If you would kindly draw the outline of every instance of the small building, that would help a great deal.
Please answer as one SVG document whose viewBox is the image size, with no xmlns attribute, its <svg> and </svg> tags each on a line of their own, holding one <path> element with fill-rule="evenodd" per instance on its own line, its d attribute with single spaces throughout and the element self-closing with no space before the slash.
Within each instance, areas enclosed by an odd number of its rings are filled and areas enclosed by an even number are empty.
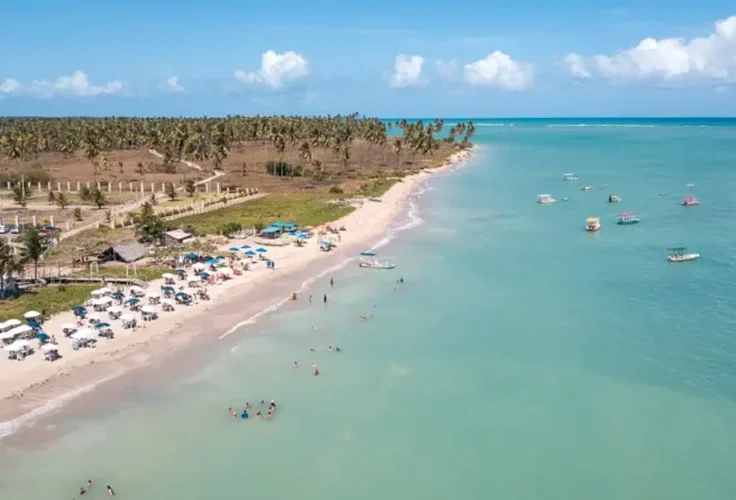
<svg viewBox="0 0 736 500">
<path fill-rule="evenodd" d="M 131 263 L 139 260 L 147 256 L 148 252 L 145 246 L 135 241 L 131 241 L 109 247 L 99 255 L 99 259 L 104 262 L 109 261 L 115 261 L 127 263 Z"/>
<path fill-rule="evenodd" d="M 182 244 L 192 239 L 192 234 L 177 229 L 164 233 L 164 246 L 174 246 Z"/>
</svg>

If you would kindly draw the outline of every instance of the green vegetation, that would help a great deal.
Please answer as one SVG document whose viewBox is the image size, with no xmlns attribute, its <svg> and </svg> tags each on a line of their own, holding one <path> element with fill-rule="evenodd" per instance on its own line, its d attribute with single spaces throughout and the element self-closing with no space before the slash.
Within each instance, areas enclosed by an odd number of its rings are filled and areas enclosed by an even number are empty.
<svg viewBox="0 0 736 500">
<path fill-rule="evenodd" d="M 390 179 L 383 178 L 379 179 L 374 179 L 364 183 L 361 187 L 361 194 L 368 197 L 379 197 L 386 193 L 392 186 L 398 182 L 398 179 Z"/>
<path fill-rule="evenodd" d="M 271 195 L 203 214 L 192 215 L 176 220 L 177 224 L 181 226 L 190 226 L 196 234 L 219 234 L 225 221 L 240 224 L 245 228 L 263 226 L 279 220 L 297 223 L 300 227 L 309 226 L 317 226 L 340 218 L 352 212 L 355 208 L 328 203 L 336 197 L 322 193 L 296 193 L 294 194 Z"/>
<path fill-rule="evenodd" d="M 50 286 L 25 293 L 14 299 L 0 300 L 0 321 L 6 321 L 14 318 L 22 320 L 24 312 L 33 310 L 46 313 L 47 316 L 60 312 L 69 310 L 76 305 L 82 304 L 89 296 L 90 292 L 100 287 L 99 283 L 89 285 L 70 285 Z"/>
</svg>

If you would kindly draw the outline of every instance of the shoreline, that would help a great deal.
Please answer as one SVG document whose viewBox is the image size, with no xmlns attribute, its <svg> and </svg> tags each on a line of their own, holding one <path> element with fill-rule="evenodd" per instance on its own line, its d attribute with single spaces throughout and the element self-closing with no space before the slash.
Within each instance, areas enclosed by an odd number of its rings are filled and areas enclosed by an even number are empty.
<svg viewBox="0 0 736 500">
<path fill-rule="evenodd" d="M 0 390 L 0 442 L 35 423 L 42 417 L 61 410 L 70 402 L 132 372 L 168 361 L 181 354 L 180 350 L 201 347 L 203 351 L 216 348 L 216 342 L 225 340 L 290 302 L 290 294 L 296 291 L 298 295 L 320 278 L 345 266 L 369 245 L 372 249 L 388 242 L 386 233 L 390 226 L 406 208 L 407 199 L 434 173 L 452 171 L 466 163 L 477 149 L 473 148 L 450 155 L 443 166 L 407 177 L 390 188 L 381 198 L 381 203 L 366 202 L 350 214 L 329 224 L 346 226 L 341 244 L 332 252 L 324 253 L 310 245 L 300 248 L 290 246 L 273 252 L 278 265 L 274 271 L 260 267 L 228 282 L 210 288 L 211 300 L 175 312 L 173 317 L 166 314 L 143 329 L 120 333 L 115 340 L 98 342 L 98 348 L 74 352 L 54 363 L 30 358 L 9 370 L 0 366 L 1 379 Z M 71 319 L 71 312 L 58 314 L 45 323 L 50 331 Z M 159 283 L 158 279 L 151 283 L 151 290 L 157 290 Z M 416 224 L 411 222 L 396 230 L 407 229 Z M 75 405 L 76 410 L 90 404 Z M 0 360 L 1 365 L 15 362 Z"/>
</svg>

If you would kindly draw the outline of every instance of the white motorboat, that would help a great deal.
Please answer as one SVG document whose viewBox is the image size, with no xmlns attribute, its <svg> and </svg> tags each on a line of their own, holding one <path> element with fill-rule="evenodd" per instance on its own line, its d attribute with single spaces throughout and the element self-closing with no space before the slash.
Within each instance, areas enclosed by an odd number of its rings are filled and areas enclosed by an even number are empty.
<svg viewBox="0 0 736 500">
<path fill-rule="evenodd" d="M 387 262 L 382 262 L 378 261 L 376 252 L 361 252 L 359 262 L 359 267 L 363 268 L 378 269 L 395 269 L 395 264 Z"/>
<path fill-rule="evenodd" d="M 683 262 L 696 260 L 700 257 L 700 253 L 688 253 L 684 247 L 669 248 L 669 254 L 667 257 L 668 262 Z"/>
</svg>

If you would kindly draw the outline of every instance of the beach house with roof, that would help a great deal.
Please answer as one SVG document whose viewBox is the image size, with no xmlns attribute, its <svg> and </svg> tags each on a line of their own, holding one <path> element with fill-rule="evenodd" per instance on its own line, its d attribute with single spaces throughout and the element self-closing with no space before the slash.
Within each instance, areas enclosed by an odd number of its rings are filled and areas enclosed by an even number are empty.
<svg viewBox="0 0 736 500">
<path fill-rule="evenodd" d="M 136 241 L 130 241 L 109 247 L 100 254 L 99 259 L 101 261 L 115 261 L 127 263 L 131 263 L 139 260 L 147 256 L 148 252 L 146 247 Z"/>
</svg>

